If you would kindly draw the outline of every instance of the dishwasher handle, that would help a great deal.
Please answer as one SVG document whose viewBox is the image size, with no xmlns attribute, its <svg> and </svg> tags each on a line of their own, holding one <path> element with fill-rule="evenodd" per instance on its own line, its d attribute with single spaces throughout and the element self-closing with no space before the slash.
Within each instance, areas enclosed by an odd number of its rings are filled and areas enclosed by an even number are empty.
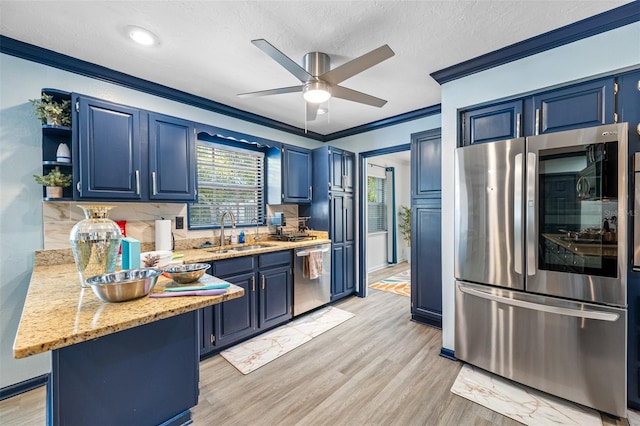
<svg viewBox="0 0 640 426">
<path fill-rule="evenodd" d="M 327 247 L 321 247 L 317 248 L 314 248 L 302 250 L 297 250 L 296 252 L 296 256 L 299 257 L 307 257 L 312 252 L 320 251 L 323 253 L 327 252 L 331 249 Z"/>
</svg>

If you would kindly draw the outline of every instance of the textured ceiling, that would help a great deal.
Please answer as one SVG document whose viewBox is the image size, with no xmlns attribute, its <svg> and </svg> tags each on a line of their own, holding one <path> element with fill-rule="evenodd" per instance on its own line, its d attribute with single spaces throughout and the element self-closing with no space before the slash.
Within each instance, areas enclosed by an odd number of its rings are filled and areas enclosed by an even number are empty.
<svg viewBox="0 0 640 426">
<path fill-rule="evenodd" d="M 438 104 L 441 90 L 430 73 L 625 4 L 629 0 L 583 1 L 560 0 L 392 1 L 27 1 L 0 1 L 0 34 L 138 77 L 301 128 L 305 127 L 304 104 L 300 93 L 241 99 L 236 94 L 300 84 L 296 78 L 251 43 L 251 39 L 264 38 L 296 62 L 300 62 L 306 52 L 319 51 L 330 55 L 333 68 L 386 43 L 395 51 L 395 56 L 345 81 L 340 85 L 389 100 L 382 109 L 333 98 L 329 105 L 330 113 L 308 123 L 308 129 L 321 134 L 327 134 Z M 162 40 L 159 46 L 146 48 L 134 44 L 126 38 L 124 27 L 136 24 L 152 31 Z"/>
</svg>

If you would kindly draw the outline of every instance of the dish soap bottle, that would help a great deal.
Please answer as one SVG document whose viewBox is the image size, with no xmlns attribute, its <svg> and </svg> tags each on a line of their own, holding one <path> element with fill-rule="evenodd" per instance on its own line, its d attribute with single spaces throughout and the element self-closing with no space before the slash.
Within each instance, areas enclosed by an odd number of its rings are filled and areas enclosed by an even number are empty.
<svg viewBox="0 0 640 426">
<path fill-rule="evenodd" d="M 241 231 L 239 235 L 238 242 L 238 243 L 243 244 L 245 243 L 245 235 L 244 231 Z"/>
<path fill-rule="evenodd" d="M 233 244 L 237 244 L 238 242 L 238 238 L 236 234 L 235 235 L 235 230 L 232 230 L 231 233 L 231 238 L 230 243 Z"/>
</svg>

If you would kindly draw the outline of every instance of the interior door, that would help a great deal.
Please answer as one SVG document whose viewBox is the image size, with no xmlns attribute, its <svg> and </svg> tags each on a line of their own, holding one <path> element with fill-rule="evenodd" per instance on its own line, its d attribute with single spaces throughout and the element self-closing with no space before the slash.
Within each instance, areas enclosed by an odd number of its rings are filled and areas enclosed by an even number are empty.
<svg viewBox="0 0 640 426">
<path fill-rule="evenodd" d="M 524 289 L 523 226 L 523 203 L 524 137 L 508 140 L 457 148 L 456 153 L 456 192 L 455 221 L 456 225 L 455 242 L 455 270 L 456 278 L 466 281 L 518 289 Z"/>
</svg>

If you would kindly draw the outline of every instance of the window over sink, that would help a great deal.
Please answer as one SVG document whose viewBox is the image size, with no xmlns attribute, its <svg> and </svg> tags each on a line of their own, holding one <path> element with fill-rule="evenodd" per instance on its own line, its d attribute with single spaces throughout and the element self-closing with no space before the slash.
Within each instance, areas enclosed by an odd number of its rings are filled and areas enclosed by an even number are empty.
<svg viewBox="0 0 640 426">
<path fill-rule="evenodd" d="M 246 149 L 210 141 L 198 140 L 196 144 L 198 191 L 198 201 L 189 206 L 189 228 L 207 228 L 220 226 L 221 214 L 226 211 L 230 211 L 235 215 L 236 225 L 250 225 L 263 220 L 265 209 L 265 154 L 260 150 Z"/>
</svg>

